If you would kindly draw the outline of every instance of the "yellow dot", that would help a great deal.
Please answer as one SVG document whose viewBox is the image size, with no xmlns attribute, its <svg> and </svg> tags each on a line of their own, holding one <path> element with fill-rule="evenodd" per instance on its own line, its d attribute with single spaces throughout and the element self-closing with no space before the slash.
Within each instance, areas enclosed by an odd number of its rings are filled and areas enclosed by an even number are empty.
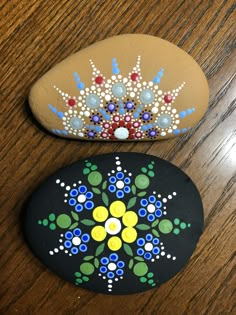
<svg viewBox="0 0 236 315">
<path fill-rule="evenodd" d="M 114 201 L 110 206 L 110 213 L 111 213 L 113 217 L 118 217 L 116 218 L 123 216 L 124 212 L 125 214 L 126 208 L 126 207 L 124 203 L 120 201 Z"/>
<path fill-rule="evenodd" d="M 136 240 L 137 236 L 137 233 L 135 229 L 131 227 L 126 227 L 128 228 L 123 229 L 122 234 L 122 239 L 127 243 L 132 243 Z"/>
<path fill-rule="evenodd" d="M 101 241 L 104 240 L 107 234 L 104 227 L 101 226 L 97 226 L 93 228 L 91 232 L 91 235 L 93 239 L 97 241 Z"/>
<path fill-rule="evenodd" d="M 119 237 L 115 236 L 111 237 L 108 241 L 108 245 L 109 249 L 113 250 L 111 251 L 116 251 L 120 249 L 122 244 L 121 239 Z"/>
<path fill-rule="evenodd" d="M 138 221 L 138 217 L 136 213 L 132 211 L 127 211 L 122 218 L 122 221 L 124 225 L 128 227 L 132 227 L 136 225 Z"/>
<path fill-rule="evenodd" d="M 108 211 L 105 207 L 101 206 L 97 207 L 96 207 L 93 212 L 93 218 L 98 222 L 103 222 L 107 219 L 108 215 Z"/>
<path fill-rule="evenodd" d="M 111 231 L 115 231 L 117 228 L 117 227 L 116 223 L 113 222 L 109 224 L 109 228 Z"/>
</svg>

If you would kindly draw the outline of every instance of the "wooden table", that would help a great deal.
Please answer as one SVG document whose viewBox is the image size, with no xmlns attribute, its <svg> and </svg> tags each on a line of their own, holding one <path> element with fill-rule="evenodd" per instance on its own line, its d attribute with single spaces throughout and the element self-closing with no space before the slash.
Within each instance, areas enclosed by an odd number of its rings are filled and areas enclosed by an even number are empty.
<svg viewBox="0 0 236 315">
<path fill-rule="evenodd" d="M 236 201 L 235 197 L 236 141 L 235 83 L 236 57 L 235 50 L 236 18 L 234 0 L 181 1 L 133 0 L 102 1 L 83 0 L 79 1 L 67 0 L 44 1 L 40 0 L 2 0 L 0 4 L 1 15 L 0 24 L 0 64 L 1 78 L 0 82 L 1 114 L 1 194 L 0 231 L 1 235 L 0 248 L 1 255 L 0 268 L 0 314 L 81 314 L 126 314 L 176 314 L 236 314 L 236 300 L 235 251 L 236 235 L 235 231 L 236 217 L 235 213 Z M 21 225 L 21 216 L 26 200 L 38 185 L 50 174 L 65 165 L 92 155 L 116 151 L 132 151 L 149 153 L 164 158 L 178 166 L 191 177 L 199 189 L 203 200 L 205 213 L 205 230 L 194 254 L 185 269 L 162 287 L 144 293 L 127 296 L 108 296 L 86 291 L 73 286 L 61 280 L 42 265 L 33 255 L 23 240 Z M 28 109 L 27 96 L 31 85 L 55 64 L 74 52 L 95 42 L 110 36 L 124 33 L 143 33 L 155 35 L 171 41 L 190 53 L 202 67 L 209 81 L 210 91 L 209 109 L 199 124 L 188 134 L 168 141 L 141 143 L 97 143 L 64 140 L 51 135 L 38 125 Z"/>
</svg>

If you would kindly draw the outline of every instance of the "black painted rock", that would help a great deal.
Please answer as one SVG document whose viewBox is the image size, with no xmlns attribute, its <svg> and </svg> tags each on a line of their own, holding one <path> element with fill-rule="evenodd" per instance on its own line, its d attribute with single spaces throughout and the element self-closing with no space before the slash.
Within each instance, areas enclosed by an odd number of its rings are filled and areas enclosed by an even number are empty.
<svg viewBox="0 0 236 315">
<path fill-rule="evenodd" d="M 118 154 L 101 155 L 79 162 L 60 170 L 46 181 L 33 195 L 28 205 L 25 223 L 25 233 L 30 246 L 34 252 L 47 266 L 64 279 L 79 286 L 98 292 L 113 294 L 126 294 L 145 291 L 151 288 L 158 286 L 172 277 L 184 267 L 191 255 L 198 241 L 203 229 L 203 210 L 199 193 L 189 177 L 175 166 L 159 158 L 148 155 L 133 153 L 116 153 Z"/>
</svg>

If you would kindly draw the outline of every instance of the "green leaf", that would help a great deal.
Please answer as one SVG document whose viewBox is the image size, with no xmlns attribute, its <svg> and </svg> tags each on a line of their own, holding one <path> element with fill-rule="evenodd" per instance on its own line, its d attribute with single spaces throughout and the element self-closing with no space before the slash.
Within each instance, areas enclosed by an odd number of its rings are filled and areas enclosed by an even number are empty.
<svg viewBox="0 0 236 315">
<path fill-rule="evenodd" d="M 153 229 L 152 230 L 153 235 L 156 235 L 154 236 L 160 237 L 160 235 L 157 230 Z"/>
<path fill-rule="evenodd" d="M 96 257 L 94 260 L 94 264 L 96 268 L 99 268 L 99 261 Z"/>
<path fill-rule="evenodd" d="M 92 188 L 93 192 L 96 194 L 101 194 L 101 190 L 97 188 L 93 187 Z"/>
<path fill-rule="evenodd" d="M 72 211 L 71 210 L 71 214 L 75 221 L 79 221 L 79 217 L 77 213 Z"/>
<path fill-rule="evenodd" d="M 129 262 L 128 268 L 129 267 L 131 270 L 134 264 L 134 260 L 131 258 Z"/>
<path fill-rule="evenodd" d="M 77 227 L 78 226 L 78 222 L 76 222 L 70 226 L 69 229 L 71 230 Z"/>
<path fill-rule="evenodd" d="M 146 195 L 148 193 L 144 191 L 143 192 L 139 192 L 137 195 L 140 197 L 142 197 Z"/>
<path fill-rule="evenodd" d="M 102 189 L 105 190 L 107 186 L 107 181 L 104 181 L 102 185 Z"/>
<path fill-rule="evenodd" d="M 133 252 L 131 248 L 128 244 L 123 244 L 124 251 L 125 251 L 127 255 L 132 256 L 133 256 Z"/>
<path fill-rule="evenodd" d="M 133 194 L 135 195 L 136 193 L 136 186 L 134 185 L 132 185 L 131 189 Z"/>
<path fill-rule="evenodd" d="M 80 222 L 87 226 L 91 226 L 95 225 L 95 222 L 93 220 L 87 219 L 85 219 Z"/>
<path fill-rule="evenodd" d="M 94 256 L 85 256 L 83 260 L 88 261 L 94 258 Z"/>
<path fill-rule="evenodd" d="M 136 227 L 137 229 L 142 230 L 146 230 L 150 229 L 150 226 L 145 224 L 138 224 Z"/>
<path fill-rule="evenodd" d="M 150 225 L 153 227 L 157 226 L 159 222 L 159 219 L 157 219 Z"/>
<path fill-rule="evenodd" d="M 142 257 L 136 256 L 134 258 L 139 261 L 144 261 L 144 259 Z"/>
<path fill-rule="evenodd" d="M 95 255 L 95 256 L 99 256 L 103 251 L 105 246 L 105 243 L 103 243 L 99 245 L 96 250 Z"/>
<path fill-rule="evenodd" d="M 135 205 L 137 198 L 138 197 L 132 197 L 129 201 L 127 207 L 127 209 L 129 209 Z"/>
<path fill-rule="evenodd" d="M 102 194 L 102 199 L 105 205 L 108 206 L 109 202 L 109 200 L 107 195 L 104 191 Z"/>
</svg>

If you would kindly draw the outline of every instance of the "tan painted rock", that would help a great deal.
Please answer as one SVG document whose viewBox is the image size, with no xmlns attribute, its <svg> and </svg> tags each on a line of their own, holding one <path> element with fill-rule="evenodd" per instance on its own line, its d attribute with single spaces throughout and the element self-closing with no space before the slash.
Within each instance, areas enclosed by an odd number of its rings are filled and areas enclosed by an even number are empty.
<svg viewBox="0 0 236 315">
<path fill-rule="evenodd" d="M 63 137 L 90 140 L 157 140 L 167 138 L 183 133 L 197 124 L 206 111 L 208 102 L 208 85 L 205 77 L 200 67 L 186 52 L 165 40 L 147 35 L 130 34 L 117 36 L 104 40 L 88 47 L 69 57 L 54 67 L 47 73 L 32 87 L 29 98 L 31 109 L 41 124 L 50 131 Z"/>
</svg>

